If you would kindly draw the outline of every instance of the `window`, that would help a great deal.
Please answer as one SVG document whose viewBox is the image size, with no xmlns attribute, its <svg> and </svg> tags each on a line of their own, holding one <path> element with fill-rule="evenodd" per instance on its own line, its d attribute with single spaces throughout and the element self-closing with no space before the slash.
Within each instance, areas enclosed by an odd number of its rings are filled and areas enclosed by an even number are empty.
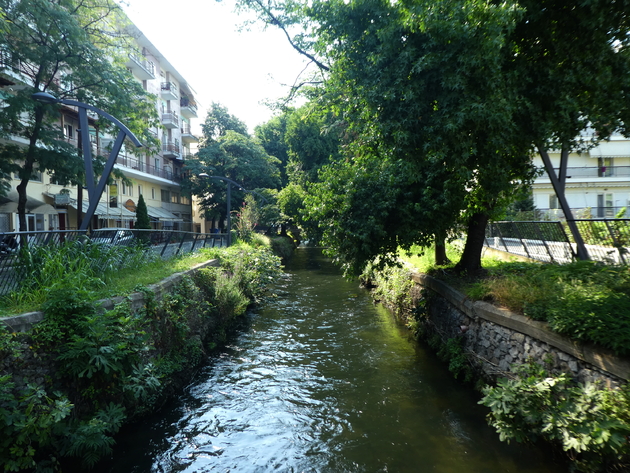
<svg viewBox="0 0 630 473">
<path fill-rule="evenodd" d="M 599 157 L 598 160 L 598 177 L 611 177 L 614 175 L 613 164 L 613 158 L 607 157 Z"/>
<path fill-rule="evenodd" d="M 184 196 L 180 196 L 180 202 L 181 204 L 190 205 L 190 200 L 189 198 Z"/>
<path fill-rule="evenodd" d="M 143 195 L 143 187 L 142 185 L 138 185 L 138 196 Z"/>
<path fill-rule="evenodd" d="M 549 197 L 549 209 L 557 209 L 559 208 L 558 204 L 558 200 L 556 195 L 554 194 L 550 194 Z"/>
<path fill-rule="evenodd" d="M 606 193 L 605 196 L 605 216 L 608 217 L 614 217 L 615 212 L 614 205 L 613 194 L 611 193 Z"/>
<path fill-rule="evenodd" d="M 129 185 L 131 186 L 128 186 L 128 195 L 131 197 L 133 197 L 133 185 Z"/>
<path fill-rule="evenodd" d="M 156 199 L 155 192 L 155 188 L 152 188 L 151 191 L 151 197 L 154 201 Z"/>
<path fill-rule="evenodd" d="M 68 124 L 67 124 L 65 125 L 64 126 L 64 134 L 65 138 L 69 139 L 73 139 L 74 137 L 73 133 L 73 129 L 72 125 Z"/>
<path fill-rule="evenodd" d="M 171 203 L 179 203 L 180 198 L 178 193 L 171 193 Z"/>
<path fill-rule="evenodd" d="M 154 165 L 156 170 L 160 170 L 160 160 L 159 158 L 155 158 L 154 161 Z"/>
<path fill-rule="evenodd" d="M 164 202 L 170 202 L 170 192 L 167 190 L 162 189 L 161 192 L 161 201 Z"/>
<path fill-rule="evenodd" d="M 121 195 L 127 195 L 127 186 L 124 181 L 122 181 L 121 186 Z"/>
</svg>

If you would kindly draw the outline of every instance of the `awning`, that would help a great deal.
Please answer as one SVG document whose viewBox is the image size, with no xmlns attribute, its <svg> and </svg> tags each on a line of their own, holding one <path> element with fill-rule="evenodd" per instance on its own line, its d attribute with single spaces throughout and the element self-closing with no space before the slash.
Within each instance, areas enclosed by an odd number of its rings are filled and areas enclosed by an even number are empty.
<svg viewBox="0 0 630 473">
<path fill-rule="evenodd" d="M 99 202 L 95 211 L 95 215 L 102 219 L 127 220 L 135 220 L 136 214 L 128 210 L 122 206 L 115 207 L 111 207 L 107 204 Z M 83 213 L 87 213 L 89 206 L 89 202 L 83 201 L 82 204 Z M 77 208 L 77 202 L 73 199 L 69 205 L 71 207 L 76 210 Z"/>
<path fill-rule="evenodd" d="M 27 196 L 26 209 L 26 213 L 33 214 L 56 214 L 58 212 L 53 206 L 31 196 Z M 12 190 L 5 196 L 0 196 L 0 213 L 17 213 L 18 202 L 19 198 L 18 194 L 16 190 Z"/>
<path fill-rule="evenodd" d="M 612 141 L 603 141 L 589 151 L 590 156 L 594 158 L 599 157 L 626 157 L 630 156 L 630 141 L 626 140 Z"/>
<path fill-rule="evenodd" d="M 173 221 L 183 222 L 183 219 L 164 209 L 150 206 L 147 206 L 147 210 L 150 217 L 157 219 L 161 221 Z"/>
<path fill-rule="evenodd" d="M 55 214 L 59 213 L 58 212 L 56 208 L 49 204 L 44 204 L 30 210 L 30 213 L 35 214 L 43 214 L 48 215 Z"/>
</svg>

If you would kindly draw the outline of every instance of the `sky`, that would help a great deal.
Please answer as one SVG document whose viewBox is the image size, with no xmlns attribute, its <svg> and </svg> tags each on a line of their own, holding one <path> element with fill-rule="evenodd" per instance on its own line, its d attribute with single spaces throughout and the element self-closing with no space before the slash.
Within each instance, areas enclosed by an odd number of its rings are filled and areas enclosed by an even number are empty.
<svg viewBox="0 0 630 473">
<path fill-rule="evenodd" d="M 199 125 L 204 121 L 207 108 L 215 101 L 227 107 L 229 112 L 246 123 L 251 133 L 254 127 L 267 121 L 273 116 L 273 111 L 260 102 L 279 99 L 288 92 L 287 84 L 292 84 L 306 65 L 305 60 L 292 48 L 282 32 L 274 27 L 265 31 L 258 25 L 250 26 L 249 31 L 238 32 L 245 19 L 234 13 L 234 0 L 217 1 L 213 0 L 128 0 L 129 6 L 125 8 L 126 13 L 148 39 L 197 92 L 196 98 L 201 108 L 198 118 L 193 124 L 196 131 L 200 133 Z"/>
</svg>

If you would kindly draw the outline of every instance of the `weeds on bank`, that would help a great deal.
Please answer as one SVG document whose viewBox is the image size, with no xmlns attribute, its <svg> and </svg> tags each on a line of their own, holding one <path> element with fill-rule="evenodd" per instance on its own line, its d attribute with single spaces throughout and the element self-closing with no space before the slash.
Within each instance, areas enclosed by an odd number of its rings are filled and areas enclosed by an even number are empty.
<svg viewBox="0 0 630 473">
<path fill-rule="evenodd" d="M 19 367 L 27 353 L 34 359 L 49 359 L 56 366 L 36 385 L 9 372 L 0 372 L 0 463 L 8 470 L 62 471 L 64 461 L 80 464 L 85 472 L 111 451 L 116 433 L 127 419 L 148 412 L 160 399 L 175 373 L 191 369 L 199 363 L 207 349 L 223 339 L 232 319 L 243 314 L 249 303 L 261 297 L 270 281 L 281 273 L 280 260 L 264 248 L 242 245 L 223 250 L 208 250 L 197 256 L 164 262 L 171 272 L 180 272 L 201 261 L 219 257 L 222 266 L 199 271 L 194 277 L 185 276 L 173 291 L 157 302 L 148 289 L 135 286 L 133 290 L 145 293 L 145 308 L 134 311 L 126 300 L 104 314 L 98 313 L 93 304 L 95 290 L 89 285 L 73 287 L 61 272 L 57 273 L 68 286 L 50 285 L 43 306 L 45 317 L 28 333 L 16 335 L 0 329 L 0 366 Z M 205 348 L 202 344 L 202 320 L 217 313 L 219 317 Z M 150 265 L 135 267 L 137 274 L 145 273 Z M 108 280 L 112 288 L 119 287 L 114 276 Z"/>
</svg>

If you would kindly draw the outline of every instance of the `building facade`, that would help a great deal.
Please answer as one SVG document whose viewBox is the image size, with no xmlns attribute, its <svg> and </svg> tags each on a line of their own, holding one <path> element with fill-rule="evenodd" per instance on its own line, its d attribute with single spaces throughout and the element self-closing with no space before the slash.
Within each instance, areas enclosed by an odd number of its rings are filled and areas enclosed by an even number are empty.
<svg viewBox="0 0 630 473">
<path fill-rule="evenodd" d="M 630 207 L 630 139 L 614 133 L 610 138 L 587 151 L 580 153 L 574 152 L 569 155 L 565 194 L 574 218 L 612 218 L 623 213 L 623 210 Z M 543 216 L 550 219 L 564 218 L 550 180 L 546 172 L 537 179 L 533 186 L 533 196 L 536 209 L 542 212 Z M 550 157 L 557 172 L 560 162 L 560 152 L 550 152 Z M 533 162 L 538 167 L 544 169 L 542 159 L 537 155 Z M 630 219 L 630 212 L 626 212 L 622 217 Z"/>
<path fill-rule="evenodd" d="M 137 48 L 129 52 L 126 66 L 136 80 L 140 82 L 145 90 L 157 97 L 156 106 L 161 125 L 149 131 L 162 142 L 160 148 L 155 154 L 133 154 L 123 145 L 114 166 L 127 177 L 127 182 L 119 179 L 105 190 L 98 205 L 91 228 L 125 227 L 133 228 L 138 197 L 142 195 L 147 205 L 153 228 L 193 231 L 193 207 L 190 199 L 181 195 L 181 182 L 185 160 L 192 154 L 198 140 L 192 132 L 191 124 L 198 116 L 198 108 L 193 88 L 144 35 L 135 26 L 129 31 Z M 27 219 L 29 231 L 77 229 L 80 218 L 78 208 L 86 212 L 89 204 L 87 193 L 76 187 L 58 185 L 51 176 L 41 173 L 28 184 Z M 0 199 L 0 232 L 9 232 L 18 230 L 16 185 L 21 181 L 14 175 L 9 193 Z M 8 56 L 0 54 L 0 92 L 10 93 L 11 88 L 25 83 L 19 65 L 9 63 Z M 60 123 L 66 142 L 80 147 L 78 112 L 74 107 L 63 106 Z M 107 155 L 114 138 L 103 135 L 90 121 L 90 138 L 93 154 Z"/>
</svg>

